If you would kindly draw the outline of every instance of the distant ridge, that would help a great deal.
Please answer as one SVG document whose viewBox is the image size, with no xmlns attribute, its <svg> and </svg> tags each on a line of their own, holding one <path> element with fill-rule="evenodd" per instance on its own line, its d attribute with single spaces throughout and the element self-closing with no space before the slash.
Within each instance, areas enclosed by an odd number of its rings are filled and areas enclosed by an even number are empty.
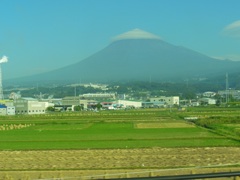
<svg viewBox="0 0 240 180">
<path fill-rule="evenodd" d="M 85 59 L 76 63 L 50 72 L 14 80 L 18 82 L 45 82 L 49 81 L 54 82 L 79 82 L 80 78 L 84 82 L 102 82 L 136 80 L 147 81 L 150 76 L 153 81 L 178 80 L 201 77 L 208 77 L 208 76 L 220 74 L 228 72 L 237 72 L 240 67 L 240 62 L 226 61 L 221 61 L 207 56 L 187 48 L 176 46 L 164 41 L 158 36 L 139 29 L 134 29 L 134 30 L 121 34 L 113 38 L 111 43 L 107 47 Z"/>
</svg>

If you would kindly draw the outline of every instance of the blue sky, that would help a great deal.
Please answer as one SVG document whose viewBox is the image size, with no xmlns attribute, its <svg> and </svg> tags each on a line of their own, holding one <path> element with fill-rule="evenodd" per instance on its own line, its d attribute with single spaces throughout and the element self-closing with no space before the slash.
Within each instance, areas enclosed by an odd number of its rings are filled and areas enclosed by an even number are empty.
<svg viewBox="0 0 240 180">
<path fill-rule="evenodd" d="M 48 71 L 78 62 L 107 46 L 113 37 L 136 28 L 158 35 L 164 40 L 172 44 L 183 46 L 213 57 L 224 58 L 229 58 L 240 61 L 240 0 L 33 0 L 0 0 L 1 9 L 0 14 L 0 57 L 5 55 L 9 57 L 9 62 L 2 65 L 3 75 L 3 79 L 6 79 L 34 74 Z"/>
</svg>

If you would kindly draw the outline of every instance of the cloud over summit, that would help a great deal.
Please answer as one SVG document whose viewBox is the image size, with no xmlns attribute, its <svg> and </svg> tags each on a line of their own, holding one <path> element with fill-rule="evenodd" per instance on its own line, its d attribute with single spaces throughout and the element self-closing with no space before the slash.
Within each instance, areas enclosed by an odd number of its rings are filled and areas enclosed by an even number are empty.
<svg viewBox="0 0 240 180">
<path fill-rule="evenodd" d="M 112 38 L 112 41 L 115 41 L 127 39 L 159 39 L 157 40 L 161 39 L 162 39 L 162 38 L 154 34 L 144 31 L 140 29 L 133 29 L 133 30 L 126 32 L 122 34 L 116 36 Z"/>
</svg>

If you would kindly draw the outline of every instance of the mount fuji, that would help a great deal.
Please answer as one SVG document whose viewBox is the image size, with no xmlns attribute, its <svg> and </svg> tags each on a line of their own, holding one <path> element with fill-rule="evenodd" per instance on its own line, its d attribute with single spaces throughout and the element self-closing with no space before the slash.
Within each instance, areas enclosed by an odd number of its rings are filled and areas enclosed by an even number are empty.
<svg viewBox="0 0 240 180">
<path fill-rule="evenodd" d="M 170 80 L 177 80 L 189 78 L 207 77 L 213 75 L 229 72 L 237 72 L 240 67 L 240 62 L 236 62 L 228 60 L 218 60 L 187 48 L 173 45 L 162 40 L 162 38 L 158 36 L 139 29 L 134 29 L 134 30 L 121 34 L 113 38 L 111 43 L 103 49 L 87 58 L 82 60 L 77 63 L 52 71 L 45 73 L 18 79 L 18 82 L 44 82 L 48 81 L 55 82 L 79 82 L 80 78 L 84 82 L 105 82 L 127 80 L 140 80 L 145 81 L 150 79 L 155 81 Z"/>
</svg>

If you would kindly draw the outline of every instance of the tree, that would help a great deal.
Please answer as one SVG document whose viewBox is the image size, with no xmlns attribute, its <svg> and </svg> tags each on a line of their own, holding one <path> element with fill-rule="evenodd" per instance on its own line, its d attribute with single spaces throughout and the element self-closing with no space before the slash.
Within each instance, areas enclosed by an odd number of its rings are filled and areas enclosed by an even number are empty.
<svg viewBox="0 0 240 180">
<path fill-rule="evenodd" d="M 54 112 L 55 110 L 55 108 L 51 106 L 50 106 L 46 108 L 46 111 L 50 112 Z"/>
<path fill-rule="evenodd" d="M 82 111 L 83 110 L 83 106 L 77 105 L 79 106 L 74 106 L 74 111 Z"/>
<path fill-rule="evenodd" d="M 97 110 L 99 110 L 103 107 L 102 106 L 99 102 L 96 106 Z"/>
</svg>

